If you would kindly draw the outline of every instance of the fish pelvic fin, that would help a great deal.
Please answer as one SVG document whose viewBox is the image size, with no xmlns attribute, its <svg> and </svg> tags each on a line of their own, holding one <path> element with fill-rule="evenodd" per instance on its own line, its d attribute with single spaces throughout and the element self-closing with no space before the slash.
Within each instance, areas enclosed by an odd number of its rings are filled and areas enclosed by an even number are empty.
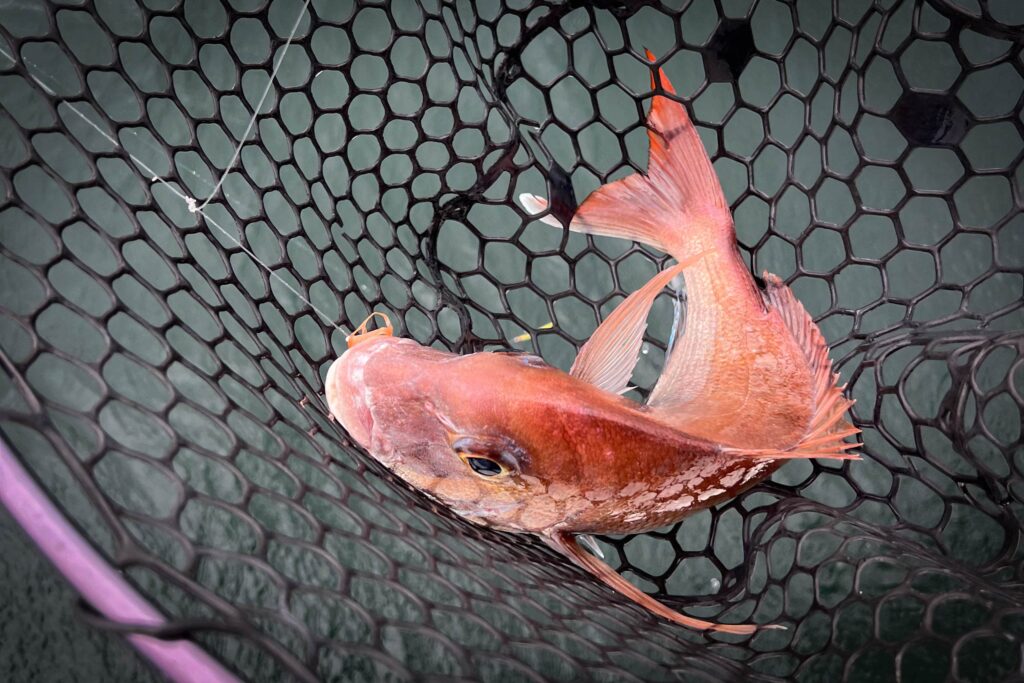
<svg viewBox="0 0 1024 683">
<path fill-rule="evenodd" d="M 658 294 L 677 276 L 704 256 L 703 251 L 657 274 L 642 287 L 631 294 L 605 319 L 581 349 L 570 371 L 570 375 L 618 395 L 628 389 L 628 383 L 640 354 L 647 318 L 651 307 Z"/>
<path fill-rule="evenodd" d="M 749 457 L 775 459 L 818 458 L 848 460 L 860 459 L 859 454 L 847 452 L 859 445 L 844 440 L 861 432 L 845 418 L 854 401 L 844 396 L 845 385 L 838 385 L 839 374 L 833 372 L 827 344 L 820 331 L 803 306 L 781 279 L 765 271 L 762 276 L 766 284 L 765 297 L 768 304 L 777 312 L 800 348 L 804 350 L 812 379 L 814 409 L 804 437 L 795 445 L 787 449 L 722 449 Z"/>
<path fill-rule="evenodd" d="M 662 618 L 687 627 L 703 631 L 707 630 L 740 635 L 751 634 L 760 629 L 785 629 L 780 625 L 722 624 L 687 616 L 671 609 L 640 590 L 617 573 L 607 564 L 584 550 L 573 535 L 563 531 L 556 531 L 543 536 L 548 545 L 571 560 L 575 564 L 593 575 L 606 585 Z"/>
<path fill-rule="evenodd" d="M 650 142 L 647 174 L 635 174 L 603 186 L 591 193 L 579 207 L 569 226 L 571 231 L 628 239 L 650 245 L 682 260 L 709 243 L 720 244 L 718 237 L 725 235 L 734 241 L 733 221 L 716 174 L 698 133 L 683 104 L 661 94 L 655 94 L 646 122 Z M 548 201 L 531 194 L 522 194 L 519 199 L 525 210 L 535 215 L 548 211 Z M 659 80 L 663 93 L 675 96 L 675 91 L 661 68 L 652 71 L 651 86 L 657 91 Z M 539 217 L 543 222 L 561 228 L 558 220 L 549 214 Z M 652 53 L 647 51 L 648 61 L 657 61 Z"/>
</svg>

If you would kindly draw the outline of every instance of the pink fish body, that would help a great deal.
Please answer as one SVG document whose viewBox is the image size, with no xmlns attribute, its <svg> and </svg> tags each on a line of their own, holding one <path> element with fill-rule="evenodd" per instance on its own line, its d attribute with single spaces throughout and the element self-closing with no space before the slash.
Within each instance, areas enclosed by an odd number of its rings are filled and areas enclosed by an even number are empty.
<svg viewBox="0 0 1024 683">
<path fill-rule="evenodd" d="M 575 534 L 640 532 L 673 523 L 693 512 L 734 496 L 765 477 L 787 458 L 851 458 L 845 438 L 857 432 L 844 418 L 850 403 L 836 386 L 823 338 L 798 301 L 778 278 L 765 273 L 766 289 L 759 290 L 738 253 L 731 217 L 712 167 L 682 104 L 656 95 L 648 119 L 651 147 L 648 174 L 631 176 L 596 190 L 582 205 L 568 228 L 577 231 L 636 239 L 665 250 L 679 261 L 632 294 L 605 320 L 583 348 L 568 374 L 531 355 L 500 353 L 451 354 L 363 327 L 349 339 L 351 348 L 330 367 L 326 380 L 327 405 L 355 441 L 393 472 L 465 518 L 500 529 L 536 534 L 607 584 L 666 619 L 696 628 L 750 634 L 756 626 L 714 623 L 682 615 L 647 596 L 577 544 Z M 622 397 L 639 354 L 648 313 L 656 296 L 680 273 L 686 278 L 688 305 L 685 329 L 646 405 Z M 524 195 L 523 206 L 537 214 L 546 207 L 543 199 Z M 663 88 L 672 90 L 662 73 Z"/>
</svg>

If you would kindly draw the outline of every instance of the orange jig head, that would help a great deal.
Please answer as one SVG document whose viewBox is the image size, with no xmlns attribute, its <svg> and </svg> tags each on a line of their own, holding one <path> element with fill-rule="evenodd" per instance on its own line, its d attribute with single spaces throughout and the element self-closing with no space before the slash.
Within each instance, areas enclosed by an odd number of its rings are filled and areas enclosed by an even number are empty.
<svg viewBox="0 0 1024 683">
<path fill-rule="evenodd" d="M 378 312 L 374 312 L 364 320 L 358 328 L 346 338 L 348 348 L 352 348 L 357 344 L 365 341 L 368 339 L 381 336 L 393 336 L 393 327 L 390 320 L 386 314 Z M 373 330 L 367 330 L 368 323 L 378 316 L 383 319 L 383 326 Z"/>
</svg>

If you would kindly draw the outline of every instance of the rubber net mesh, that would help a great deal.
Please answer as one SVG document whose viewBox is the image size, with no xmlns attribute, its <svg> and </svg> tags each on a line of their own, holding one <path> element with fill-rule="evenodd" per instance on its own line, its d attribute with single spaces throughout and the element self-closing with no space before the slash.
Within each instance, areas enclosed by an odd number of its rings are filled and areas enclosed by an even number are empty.
<svg viewBox="0 0 1024 683">
<path fill-rule="evenodd" d="M 11 0 L 0 3 L 0 423 L 3 437 L 82 531 L 169 617 L 168 635 L 191 637 L 248 679 L 404 680 L 431 677 L 501 680 L 721 680 L 774 675 L 804 680 L 998 680 L 1020 673 L 1024 629 L 1021 532 L 1024 507 L 1022 280 L 1022 13 L 1017 3 L 958 0 L 698 0 L 673 3 L 363 2 L 276 0 L 98 0 L 78 3 Z M 565 369 L 602 317 L 657 270 L 666 257 L 629 242 L 563 234 L 524 215 L 514 198 L 525 191 L 552 197 L 560 217 L 600 183 L 645 168 L 644 111 L 651 93 L 642 47 L 653 49 L 693 111 L 735 213 L 741 247 L 756 273 L 767 268 L 787 280 L 819 323 L 854 397 L 866 458 L 852 463 L 794 462 L 742 497 L 653 534 L 600 540 L 613 567 L 667 603 L 702 617 L 786 624 L 790 628 L 742 638 L 701 634 L 657 620 L 527 538 L 493 533 L 458 520 L 390 477 L 326 419 L 321 380 L 351 327 L 372 310 L 387 311 L 405 336 L 453 350 L 524 348 Z M 635 380 L 642 392 L 655 381 L 671 329 L 673 299 L 658 300 Z"/>
</svg>

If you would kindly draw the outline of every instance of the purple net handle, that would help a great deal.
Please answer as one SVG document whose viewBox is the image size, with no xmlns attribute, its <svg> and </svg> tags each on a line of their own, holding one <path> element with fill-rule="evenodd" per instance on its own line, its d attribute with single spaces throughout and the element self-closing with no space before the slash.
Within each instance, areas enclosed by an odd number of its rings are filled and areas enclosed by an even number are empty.
<svg viewBox="0 0 1024 683">
<path fill-rule="evenodd" d="M 107 618 L 116 622 L 159 626 L 165 623 L 163 616 L 136 591 L 117 571 L 112 568 L 63 516 L 4 443 L 0 439 L 0 501 L 50 560 L 91 606 Z M 171 680 L 178 682 L 237 682 L 236 678 L 218 662 L 195 644 L 184 640 L 164 640 L 142 635 L 130 635 L 126 638 Z"/>
</svg>

